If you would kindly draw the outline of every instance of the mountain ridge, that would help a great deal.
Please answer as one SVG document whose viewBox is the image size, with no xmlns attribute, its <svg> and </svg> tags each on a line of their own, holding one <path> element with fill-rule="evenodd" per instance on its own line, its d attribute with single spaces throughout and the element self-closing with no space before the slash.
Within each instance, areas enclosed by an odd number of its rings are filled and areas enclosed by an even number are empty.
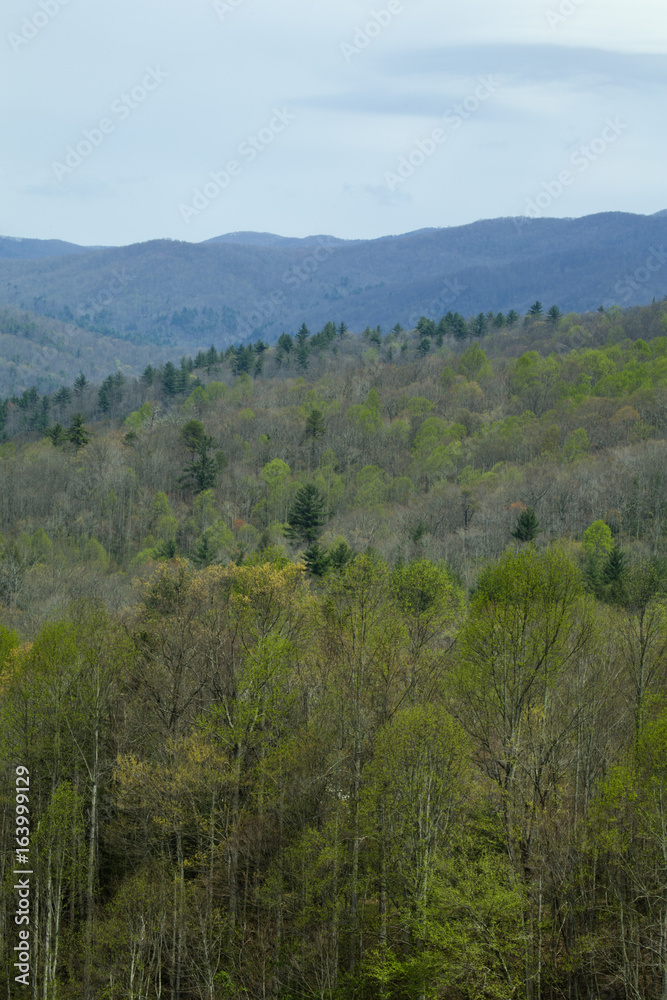
<svg viewBox="0 0 667 1000">
<path fill-rule="evenodd" d="M 329 320 L 344 321 L 354 330 L 375 324 L 387 329 L 396 323 L 413 327 L 421 314 L 437 319 L 450 309 L 469 315 L 484 311 L 525 311 L 537 299 L 566 311 L 585 311 L 616 303 L 625 306 L 645 304 L 667 292 L 667 212 L 646 216 L 611 211 L 576 219 L 497 218 L 459 226 L 423 229 L 372 240 L 342 240 L 321 235 L 302 238 L 237 232 L 197 243 L 160 239 L 118 247 L 83 248 L 53 240 L 35 249 L 56 249 L 50 256 L 9 258 L 0 250 L 0 305 L 17 307 L 78 324 L 103 334 L 137 343 L 153 342 L 187 350 L 254 339 L 275 340 L 284 329 L 294 332 L 303 321 L 314 330 Z"/>
</svg>

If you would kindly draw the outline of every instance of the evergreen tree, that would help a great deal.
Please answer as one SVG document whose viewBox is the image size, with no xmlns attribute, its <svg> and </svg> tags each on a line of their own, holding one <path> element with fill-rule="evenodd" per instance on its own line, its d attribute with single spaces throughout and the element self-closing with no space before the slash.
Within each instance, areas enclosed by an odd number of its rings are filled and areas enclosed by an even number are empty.
<svg viewBox="0 0 667 1000">
<path fill-rule="evenodd" d="M 85 376 L 82 370 L 73 383 L 74 391 L 78 396 L 82 393 L 88 383 L 88 381 Z"/>
<path fill-rule="evenodd" d="M 615 545 L 608 554 L 602 570 L 602 577 L 605 583 L 609 584 L 613 584 L 621 580 L 625 573 L 625 555 L 617 545 Z"/>
<path fill-rule="evenodd" d="M 310 332 L 305 322 L 303 322 L 295 338 L 297 345 L 304 345 L 309 340 L 310 336 Z"/>
<path fill-rule="evenodd" d="M 480 312 L 473 320 L 471 326 L 474 335 L 478 337 L 482 337 L 486 334 L 488 326 L 488 318 L 485 314 Z"/>
<path fill-rule="evenodd" d="M 303 371 L 307 370 L 309 364 L 310 348 L 309 339 L 310 333 L 305 323 L 303 323 L 297 334 L 295 339 L 296 343 L 296 359 L 298 367 Z"/>
<path fill-rule="evenodd" d="M 67 439 L 67 435 L 64 429 L 60 423 L 57 423 L 46 432 L 48 437 L 50 438 L 54 447 L 56 447 L 64 443 Z"/>
<path fill-rule="evenodd" d="M 255 367 L 255 354 L 252 347 L 248 345 L 246 346 L 237 348 L 231 365 L 233 374 L 237 376 L 246 373 L 253 372 Z"/>
<path fill-rule="evenodd" d="M 310 483 L 303 486 L 297 493 L 294 501 L 288 513 L 288 523 L 287 536 L 294 541 L 311 544 L 315 542 L 326 522 L 325 509 L 325 500 L 315 484 Z"/>
<path fill-rule="evenodd" d="M 423 337 L 433 337 L 436 332 L 436 326 L 434 321 L 422 315 L 418 321 L 416 327 L 417 332 Z"/>
<path fill-rule="evenodd" d="M 67 387 L 64 386 L 57 390 L 53 397 L 53 402 L 59 406 L 65 406 L 72 400 L 72 391 Z"/>
<path fill-rule="evenodd" d="M 176 557 L 177 549 L 175 539 L 164 539 L 159 542 L 155 549 L 155 553 L 158 559 L 170 560 Z"/>
<path fill-rule="evenodd" d="M 340 541 L 328 549 L 327 554 L 330 566 L 333 570 L 340 571 L 354 558 L 355 554 L 345 540 L 341 539 Z"/>
<path fill-rule="evenodd" d="M 98 407 L 103 413 L 107 413 L 110 408 L 110 392 L 109 379 L 106 379 L 102 384 L 98 392 Z"/>
<path fill-rule="evenodd" d="M 623 604 L 627 599 L 627 576 L 626 557 L 622 550 L 615 544 L 607 555 L 597 582 L 598 584 L 596 591 L 599 597 L 609 599 L 612 603 Z"/>
<path fill-rule="evenodd" d="M 218 474 L 227 463 L 222 452 L 218 452 L 215 456 L 209 453 L 215 448 L 214 439 L 206 434 L 203 424 L 197 420 L 191 420 L 186 423 L 182 429 L 180 435 L 181 440 L 192 453 L 192 461 L 184 467 L 183 474 L 178 480 L 180 485 L 193 490 L 197 494 L 201 493 L 208 489 L 214 489 L 217 484 Z"/>
<path fill-rule="evenodd" d="M 41 405 L 37 410 L 33 418 L 33 429 L 42 433 L 46 433 L 49 425 L 50 399 L 46 396 L 44 396 L 41 401 Z"/>
<path fill-rule="evenodd" d="M 326 573 L 330 564 L 330 559 L 326 551 L 316 541 L 304 552 L 304 559 L 307 571 L 309 575 L 322 578 Z"/>
<path fill-rule="evenodd" d="M 512 535 L 520 541 L 525 542 L 533 541 L 540 530 L 538 520 L 534 511 L 532 508 L 527 508 L 519 515 L 515 529 L 512 531 Z"/>
<path fill-rule="evenodd" d="M 213 447 L 213 438 L 207 436 L 204 426 L 200 420 L 189 420 L 182 428 L 179 435 L 180 439 L 193 454 L 200 450 L 203 446 L 209 448 Z"/>
<path fill-rule="evenodd" d="M 90 439 L 90 435 L 83 423 L 83 417 L 81 413 L 77 413 L 73 417 L 69 428 L 67 432 L 67 437 L 74 445 L 77 451 L 88 443 Z"/>
<path fill-rule="evenodd" d="M 529 315 L 534 317 L 538 317 L 542 315 L 543 311 L 543 307 L 541 302 L 538 300 L 529 308 Z"/>
<path fill-rule="evenodd" d="M 283 332 L 277 342 L 277 348 L 285 354 L 290 354 L 294 347 L 294 341 L 290 334 Z"/>
<path fill-rule="evenodd" d="M 508 312 L 506 319 L 507 327 L 513 327 L 518 321 L 520 317 L 516 311 L 513 309 Z"/>
<path fill-rule="evenodd" d="M 210 374 L 212 368 L 219 363 L 218 353 L 215 347 L 212 345 L 206 354 L 205 359 L 205 364 L 207 368 L 207 372 Z"/>
<path fill-rule="evenodd" d="M 205 533 L 199 540 L 194 550 L 192 560 L 199 569 L 205 568 L 215 562 L 217 551 L 215 547 L 211 542 L 209 535 Z"/>
<path fill-rule="evenodd" d="M 161 378 L 163 390 L 167 396 L 172 397 L 178 393 L 179 389 L 179 373 L 172 362 L 167 362 L 164 367 L 161 373 Z"/>
<path fill-rule="evenodd" d="M 454 315 L 452 319 L 451 331 L 456 339 L 460 341 L 465 339 L 468 335 L 468 326 L 463 316 L 457 312 Z"/>
<path fill-rule="evenodd" d="M 276 361 L 279 366 L 286 362 L 289 363 L 289 357 L 294 347 L 294 342 L 292 337 L 284 331 L 278 339 L 276 347 Z"/>
<path fill-rule="evenodd" d="M 219 467 L 215 457 L 209 454 L 205 447 L 199 451 L 195 460 L 184 467 L 183 475 L 178 480 L 179 485 L 184 486 L 193 490 L 197 494 L 216 487 Z"/>
<path fill-rule="evenodd" d="M 554 305 L 548 310 L 547 317 L 550 324 L 555 325 L 561 317 L 562 315 L 561 311 L 558 306 Z"/>
</svg>

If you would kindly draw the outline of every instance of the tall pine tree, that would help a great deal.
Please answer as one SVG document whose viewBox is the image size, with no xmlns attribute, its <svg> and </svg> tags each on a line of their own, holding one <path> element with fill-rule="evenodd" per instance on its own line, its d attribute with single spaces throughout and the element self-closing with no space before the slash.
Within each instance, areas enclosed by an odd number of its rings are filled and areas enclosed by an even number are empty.
<svg viewBox="0 0 667 1000">
<path fill-rule="evenodd" d="M 325 500 L 315 484 L 309 483 L 302 487 L 297 493 L 293 504 L 288 513 L 288 523 L 287 536 L 294 541 L 310 545 L 316 541 L 326 521 L 325 510 Z"/>
</svg>

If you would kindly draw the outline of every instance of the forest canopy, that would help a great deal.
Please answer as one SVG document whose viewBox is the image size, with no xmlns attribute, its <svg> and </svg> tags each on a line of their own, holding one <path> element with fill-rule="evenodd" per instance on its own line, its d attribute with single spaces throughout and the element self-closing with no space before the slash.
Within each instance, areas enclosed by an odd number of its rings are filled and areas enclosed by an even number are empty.
<svg viewBox="0 0 667 1000">
<path fill-rule="evenodd" d="M 0 809 L 0 945 L 4 967 L 11 971 L 16 940 L 13 860 L 16 767 L 29 769 L 32 881 L 32 964 L 46 1000 L 371 998 L 452 1000 L 664 997 L 667 984 L 665 868 L 667 597 L 667 303 L 562 317 L 547 306 L 522 318 L 428 319 L 413 331 L 368 329 L 357 335 L 334 323 L 313 334 L 304 326 L 272 346 L 256 343 L 149 366 L 136 381 L 116 371 L 96 385 L 84 376 L 53 394 L 29 391 L 0 403 Z M 3 989 L 9 1000 L 24 995 L 8 972 Z"/>
</svg>

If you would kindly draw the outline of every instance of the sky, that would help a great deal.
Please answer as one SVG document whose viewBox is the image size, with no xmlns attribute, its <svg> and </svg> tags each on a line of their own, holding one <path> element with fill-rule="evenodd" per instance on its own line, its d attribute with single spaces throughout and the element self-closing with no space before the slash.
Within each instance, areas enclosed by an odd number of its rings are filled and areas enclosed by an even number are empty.
<svg viewBox="0 0 667 1000">
<path fill-rule="evenodd" d="M 504 216 L 578 217 L 607 210 L 649 214 L 667 208 L 666 184 L 667 22 L 663 0 L 392 0 L 144 0 L 6 0 L 0 13 L 0 120 L 3 154 L 0 164 L 0 233 L 8 236 L 66 240 L 87 245 L 123 245 L 161 238 L 198 242 L 226 233 L 249 230 L 295 236 L 318 234 L 365 239 Z"/>
</svg>

